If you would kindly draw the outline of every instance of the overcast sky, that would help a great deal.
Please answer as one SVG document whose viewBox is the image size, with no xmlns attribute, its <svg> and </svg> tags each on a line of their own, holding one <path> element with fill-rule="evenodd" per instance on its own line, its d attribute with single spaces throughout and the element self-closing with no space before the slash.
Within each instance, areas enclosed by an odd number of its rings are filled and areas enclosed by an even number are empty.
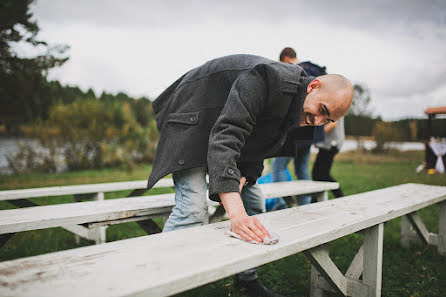
<svg viewBox="0 0 446 297">
<path fill-rule="evenodd" d="M 327 67 L 327 72 L 344 74 L 355 83 L 361 83 L 370 89 L 372 101 L 371 106 L 374 115 L 380 115 L 387 120 L 409 117 L 423 117 L 424 108 L 446 105 L 446 1 L 435 0 L 313 1 L 288 0 L 274 1 L 245 1 L 239 0 L 209 1 L 93 0 L 38 0 L 31 8 L 41 28 L 39 37 L 52 44 L 62 43 L 70 46 L 69 54 L 70 59 L 63 67 L 50 71 L 50 78 L 60 80 L 63 84 L 77 85 L 86 90 L 91 87 L 98 96 L 103 91 L 114 93 L 122 91 L 132 96 L 146 96 L 153 99 L 177 78 L 190 69 L 216 57 L 232 54 L 243 53 L 255 54 L 276 60 L 283 47 L 290 46 L 296 50 L 300 61 L 309 60 Z"/>
</svg>

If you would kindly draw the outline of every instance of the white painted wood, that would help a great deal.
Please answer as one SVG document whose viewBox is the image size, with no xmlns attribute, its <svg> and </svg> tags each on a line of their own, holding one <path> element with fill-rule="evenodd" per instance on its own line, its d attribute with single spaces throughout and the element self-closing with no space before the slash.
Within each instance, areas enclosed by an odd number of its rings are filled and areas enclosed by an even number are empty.
<svg viewBox="0 0 446 297">
<path fill-rule="evenodd" d="M 11 200 L 31 198 L 56 196 L 69 195 L 116 191 L 138 189 L 145 189 L 147 186 L 147 180 L 141 180 L 137 181 L 119 182 L 80 185 L 66 186 L 47 187 L 27 189 L 23 189 L 0 191 L 0 200 Z M 173 187 L 173 179 L 162 179 L 153 186 L 154 188 Z"/>
<path fill-rule="evenodd" d="M 324 182 L 304 180 L 300 180 L 298 181 L 289 181 L 274 183 L 263 184 L 259 184 L 260 187 L 265 197 L 266 198 L 281 197 L 297 195 L 301 195 L 317 193 L 322 193 L 331 190 L 339 188 L 339 183 L 335 182 Z M 280 187 L 276 186 L 280 184 Z"/>
<path fill-rule="evenodd" d="M 325 244 L 304 252 L 313 264 L 311 274 L 311 279 L 310 296 L 313 297 L 326 296 L 326 292 L 331 292 L 344 294 L 346 296 L 361 296 L 367 293 L 368 287 L 359 282 L 358 281 L 363 271 L 363 244 L 359 249 L 346 273 L 346 277 L 342 274 L 329 257 L 328 246 L 329 245 Z"/>
<path fill-rule="evenodd" d="M 314 267 L 317 269 L 320 274 L 324 276 L 325 280 L 329 282 L 331 286 L 344 295 L 347 295 L 347 283 L 346 279 L 333 262 L 329 256 L 329 250 L 326 244 L 311 249 L 307 251 L 305 251 L 305 255 L 309 258 Z"/>
<path fill-rule="evenodd" d="M 79 225 L 64 225 L 60 227 L 62 227 L 67 230 L 73 233 L 77 236 L 79 236 L 79 241 L 81 237 L 89 239 L 89 229 L 83 226 Z"/>
<path fill-rule="evenodd" d="M 93 201 L 53 205 L 33 207 L 0 211 L 0 234 L 11 233 L 55 227 L 62 226 L 95 222 L 112 221 L 127 218 L 143 216 L 155 216 L 169 212 L 174 205 L 174 193 L 168 194 L 105 200 L 103 201 Z"/>
<path fill-rule="evenodd" d="M 419 237 L 425 244 L 429 244 L 429 236 L 430 238 L 429 232 L 422 221 L 418 214 L 419 213 L 413 212 L 415 213 L 411 213 L 406 216 L 409 220 L 413 228 L 416 232 Z"/>
<path fill-rule="evenodd" d="M 368 296 L 367 287 L 360 281 L 351 279 L 347 279 L 348 287 L 348 291 L 347 296 L 358 297 L 364 296 Z"/>
<path fill-rule="evenodd" d="M 79 239 L 80 241 L 80 238 L 84 238 L 90 240 L 95 241 L 97 244 L 105 242 L 105 238 L 100 238 L 97 232 L 98 228 L 90 229 L 80 225 L 64 225 L 63 228 L 75 234 Z M 103 242 L 96 242 L 99 240 L 103 240 Z"/>
<path fill-rule="evenodd" d="M 437 238 L 438 248 L 438 253 L 441 255 L 446 256 L 446 201 L 443 201 L 443 202 L 439 204 L 440 208 L 439 215 L 439 233 Z"/>
<path fill-rule="evenodd" d="M 316 200 L 316 201 L 320 202 L 329 200 L 328 199 L 328 191 L 324 191 L 324 192 L 317 193 L 314 195 Z"/>
<path fill-rule="evenodd" d="M 400 241 L 401 245 L 406 248 L 409 248 L 412 243 L 421 243 L 421 241 L 419 237 L 416 233 L 409 219 L 406 215 L 405 215 L 401 217 L 401 224 Z"/>
<path fill-rule="evenodd" d="M 136 189 L 145 189 L 147 185 L 147 180 L 141 180 L 138 181 L 107 183 L 80 185 L 37 188 L 0 191 L 0 200 L 11 200 L 31 198 L 68 195 L 83 194 L 103 192 L 107 192 Z M 276 195 L 286 196 L 293 195 L 300 195 L 309 193 L 313 193 L 317 191 L 325 191 L 339 188 L 339 184 L 332 182 L 300 181 L 293 181 L 291 182 L 282 182 L 282 187 Z M 153 186 L 154 188 L 173 187 L 173 179 L 162 179 Z M 278 189 L 268 186 L 272 184 L 262 184 L 263 190 L 266 195 L 272 197 L 271 192 L 275 193 Z M 298 186 L 299 189 L 294 188 Z"/>
<path fill-rule="evenodd" d="M 348 269 L 345 275 L 347 277 L 351 279 L 358 280 L 360 277 L 363 271 L 363 255 L 364 248 L 362 244 L 358 251 Z"/>
<path fill-rule="evenodd" d="M 384 228 L 384 224 L 381 223 L 377 225 L 369 228 L 364 231 L 364 244 L 363 242 L 364 249 L 363 274 L 362 283 L 366 286 L 368 290 L 367 294 L 362 295 L 361 297 L 377 297 L 381 296 L 382 272 L 383 239 Z"/>
<path fill-rule="evenodd" d="M 101 226 L 99 227 L 91 228 L 89 231 L 89 238 L 91 238 L 97 244 L 101 244 L 106 242 L 106 226 Z M 92 200 L 95 201 L 104 201 L 104 192 L 99 192 L 94 195 Z"/>
<path fill-rule="evenodd" d="M 446 200 L 446 187 L 411 184 L 407 184 L 331 200 L 259 215 L 259 219 L 268 225 L 279 234 L 280 240 L 278 244 L 270 246 L 249 244 L 223 234 L 229 227 L 229 222 L 224 222 L 170 232 L 124 240 L 0 263 L 0 296 L 31 296 L 36 297 L 69 296 L 163 296 L 172 295 L 234 274 L 317 246 L 358 231 L 369 228 L 403 215 L 442 201 Z M 374 240 L 382 232 L 373 230 L 366 237 L 371 244 L 364 244 L 364 254 L 365 262 L 364 277 L 377 284 L 380 240 Z M 359 291 L 353 284 L 357 284 L 352 279 L 349 283 L 349 290 Z M 369 261 L 374 268 L 368 270 Z"/>
<path fill-rule="evenodd" d="M 331 289 L 333 288 L 329 285 L 331 287 L 327 288 L 322 288 L 325 286 L 320 282 L 324 281 L 323 277 L 313 265 L 311 267 L 311 274 L 310 293 L 310 297 L 323 297 L 327 296 L 326 292 L 324 291 L 329 291 L 326 289 Z"/>
<path fill-rule="evenodd" d="M 429 245 L 438 246 L 438 238 L 439 238 L 438 234 L 430 233 L 429 234 Z"/>
<path fill-rule="evenodd" d="M 0 234 L 34 230 L 76 224 L 80 224 L 96 222 L 106 225 L 117 223 L 122 219 L 133 218 L 150 215 L 150 217 L 157 216 L 164 216 L 171 210 L 174 205 L 174 193 L 169 194 L 156 195 L 97 201 L 93 201 L 33 207 L 0 211 Z M 291 182 L 264 184 L 259 185 L 266 198 L 278 197 L 278 194 L 286 193 L 301 194 L 299 193 L 311 194 L 313 190 L 318 192 L 334 186 L 333 183 L 300 181 L 293 181 Z M 94 241 L 101 242 L 105 241 L 105 229 L 91 234 L 98 234 Z M 103 199 L 103 193 L 99 193 L 95 199 Z"/>
</svg>

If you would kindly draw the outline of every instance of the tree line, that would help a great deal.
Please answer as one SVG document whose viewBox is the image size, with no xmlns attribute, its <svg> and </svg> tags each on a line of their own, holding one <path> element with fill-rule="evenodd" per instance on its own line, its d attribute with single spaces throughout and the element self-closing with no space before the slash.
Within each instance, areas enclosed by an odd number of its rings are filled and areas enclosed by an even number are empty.
<svg viewBox="0 0 446 297">
<path fill-rule="evenodd" d="M 69 59 L 67 52 L 69 47 L 65 45 L 51 45 L 38 38 L 39 27 L 30 9 L 33 0 L 2 0 L 0 4 L 0 128 L 2 132 L 11 135 L 20 135 L 37 140 L 40 146 L 24 144 L 15 155 L 8 157 L 9 165 L 16 173 L 38 171 L 55 172 L 62 163 L 69 170 L 115 166 L 131 166 L 136 163 L 152 161 L 158 137 L 151 101 L 146 98 L 133 98 L 123 93 L 119 93 L 115 95 L 104 92 L 98 96 L 90 89 L 85 92 L 75 86 L 63 86 L 57 81 L 49 81 L 47 77 L 49 70 L 62 65 Z M 37 53 L 31 57 L 20 56 L 14 49 L 25 44 Z"/>
<path fill-rule="evenodd" d="M 386 122 L 380 116 L 374 117 L 370 109 L 371 96 L 368 88 L 360 84 L 354 84 L 354 99 L 351 108 L 345 118 L 345 129 L 346 135 L 355 136 L 369 136 L 374 137 L 376 141 L 382 144 L 393 141 L 426 141 L 428 137 L 427 132 L 427 128 L 428 122 L 427 117 L 424 119 L 402 119 L 402 120 Z M 438 137 L 446 137 L 446 119 L 437 119 L 432 122 L 431 136 Z"/>
</svg>

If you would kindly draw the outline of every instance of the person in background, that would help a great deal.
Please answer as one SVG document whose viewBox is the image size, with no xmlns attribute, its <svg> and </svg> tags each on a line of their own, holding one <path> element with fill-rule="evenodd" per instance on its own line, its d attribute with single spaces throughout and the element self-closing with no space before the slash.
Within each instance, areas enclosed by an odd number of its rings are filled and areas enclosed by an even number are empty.
<svg viewBox="0 0 446 297">
<path fill-rule="evenodd" d="M 313 142 L 318 142 L 323 141 L 324 136 L 322 127 L 303 127 L 302 130 L 306 129 L 305 133 L 314 133 L 314 140 L 296 140 L 296 149 L 294 157 L 294 168 L 296 177 L 300 180 L 310 180 L 308 167 L 310 155 L 310 149 Z M 287 167 L 292 158 L 293 157 L 278 157 L 273 160 L 272 167 L 272 182 L 278 182 L 290 180 Z M 305 195 L 298 198 L 299 202 L 292 198 L 288 199 L 286 203 L 283 198 L 277 198 L 273 207 L 272 210 L 278 210 L 299 204 L 300 205 L 311 203 L 311 196 Z M 318 76 L 326 74 L 325 67 L 321 67 L 308 61 L 299 64 L 309 76 Z M 285 47 L 281 52 L 279 58 L 281 63 L 297 64 L 298 60 L 295 50 L 289 47 Z"/>
<path fill-rule="evenodd" d="M 336 180 L 331 176 L 330 172 L 333 164 L 334 158 L 341 148 L 344 142 L 345 136 L 344 123 L 344 119 L 342 116 L 338 121 L 329 123 L 324 126 L 325 140 L 321 142 L 316 143 L 316 145 L 319 149 L 315 162 L 313 166 L 312 175 L 313 180 L 320 181 L 327 181 L 336 182 Z M 331 191 L 336 198 L 345 196 L 340 186 L 339 189 L 333 190 Z"/>
</svg>

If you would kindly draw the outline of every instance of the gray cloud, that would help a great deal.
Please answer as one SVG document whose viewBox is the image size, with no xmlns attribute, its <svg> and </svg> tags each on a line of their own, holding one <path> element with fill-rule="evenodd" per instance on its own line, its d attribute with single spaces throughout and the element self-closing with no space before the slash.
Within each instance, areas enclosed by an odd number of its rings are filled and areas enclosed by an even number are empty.
<svg viewBox="0 0 446 297">
<path fill-rule="evenodd" d="M 140 0 L 125 1 L 115 0 L 98 0 L 58 1 L 38 0 L 35 12 L 46 21 L 62 23 L 69 22 L 78 22 L 99 24 L 109 26 L 173 25 L 189 23 L 198 23 L 203 21 L 216 19 L 223 20 L 245 22 L 260 21 L 264 23 L 272 23 L 283 22 L 289 19 L 313 19 L 318 22 L 338 24 L 372 29 L 378 27 L 395 24 L 414 25 L 427 22 L 442 27 L 446 27 L 446 2 L 441 0 L 426 0 L 422 1 L 414 0 L 395 0 L 391 1 L 385 0 L 366 1 L 348 0 L 329 1 L 317 0 L 310 1 L 296 0 L 283 0 L 279 2 L 254 0 L 242 1 L 233 0 L 219 1 L 193 0 L 186 1 Z"/>
<path fill-rule="evenodd" d="M 293 46 L 304 59 L 308 58 L 327 66 L 330 71 L 344 73 L 355 81 L 365 82 L 371 90 L 376 113 L 389 118 L 415 114 L 427 104 L 436 105 L 446 94 L 446 1 L 431 0 L 421 1 L 388 0 L 362 1 L 341 0 L 337 1 L 324 1 L 320 0 L 242 1 L 231 0 L 214 2 L 194 0 L 185 1 L 103 0 L 54 1 L 38 0 L 33 10 L 42 28 L 43 39 L 55 43 L 65 43 L 71 45 L 70 60 L 63 68 L 55 71 L 52 77 L 70 83 L 107 91 L 125 90 L 131 94 L 155 96 L 178 76 L 186 71 L 215 56 L 241 52 L 246 52 L 276 58 L 282 46 Z M 176 61 L 167 68 L 163 60 L 172 56 Z"/>
</svg>

